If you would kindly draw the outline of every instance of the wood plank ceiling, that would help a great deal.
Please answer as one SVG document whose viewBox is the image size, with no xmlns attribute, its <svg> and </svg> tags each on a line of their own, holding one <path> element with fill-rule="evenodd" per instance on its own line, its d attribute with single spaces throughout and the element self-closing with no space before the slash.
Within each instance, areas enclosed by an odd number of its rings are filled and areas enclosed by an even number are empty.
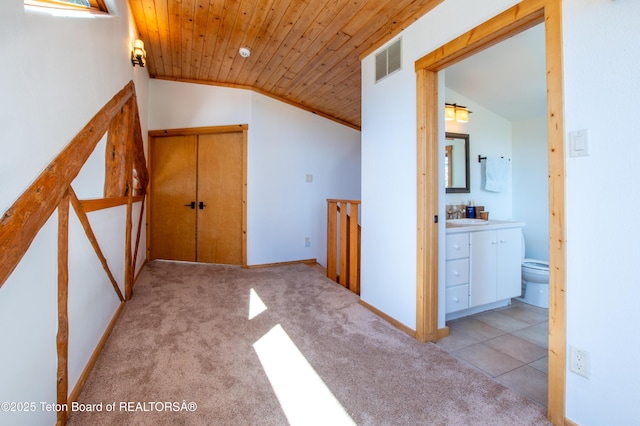
<svg viewBox="0 0 640 426">
<path fill-rule="evenodd" d="M 371 52 L 444 0 L 129 0 L 140 37 L 145 43 L 148 71 L 152 78 L 247 88 L 303 108 L 355 128 L 361 126 L 361 86 L 360 57 Z M 241 47 L 249 48 L 252 54 L 246 59 L 237 53 Z"/>
</svg>

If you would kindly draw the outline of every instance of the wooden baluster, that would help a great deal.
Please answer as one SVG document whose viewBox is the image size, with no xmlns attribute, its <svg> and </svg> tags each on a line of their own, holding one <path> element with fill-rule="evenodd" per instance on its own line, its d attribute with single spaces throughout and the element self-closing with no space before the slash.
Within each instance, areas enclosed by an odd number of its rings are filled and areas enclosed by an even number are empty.
<svg viewBox="0 0 640 426">
<path fill-rule="evenodd" d="M 348 252 L 348 210 L 348 203 L 342 202 L 340 206 L 340 251 L 339 255 L 340 261 L 340 268 L 339 272 L 338 283 L 346 287 L 348 280 L 347 262 Z"/>
<path fill-rule="evenodd" d="M 359 263 L 358 254 L 359 250 L 358 227 L 358 204 L 352 203 L 350 206 L 350 224 L 348 232 L 349 232 L 349 271 L 348 288 L 355 293 L 359 295 L 359 288 L 358 275 Z"/>
<path fill-rule="evenodd" d="M 337 247 L 337 202 L 328 199 L 328 220 L 327 231 L 328 235 L 327 244 L 327 277 L 335 281 L 337 280 L 336 263 L 336 259 L 337 255 L 336 251 Z"/>
</svg>

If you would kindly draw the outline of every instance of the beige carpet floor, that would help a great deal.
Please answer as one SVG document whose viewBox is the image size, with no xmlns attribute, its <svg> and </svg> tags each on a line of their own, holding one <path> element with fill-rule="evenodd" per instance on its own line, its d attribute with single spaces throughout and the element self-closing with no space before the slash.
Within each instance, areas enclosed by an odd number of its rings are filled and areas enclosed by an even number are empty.
<svg viewBox="0 0 640 426">
<path fill-rule="evenodd" d="M 544 408 L 494 381 L 433 344 L 421 344 L 358 304 L 358 297 L 304 264 L 257 269 L 242 269 L 238 267 L 156 261 L 146 265 L 134 289 L 133 299 L 128 302 L 78 400 L 101 411 L 71 412 L 69 425 L 327 425 L 348 424 L 371 425 L 548 425 Z"/>
</svg>

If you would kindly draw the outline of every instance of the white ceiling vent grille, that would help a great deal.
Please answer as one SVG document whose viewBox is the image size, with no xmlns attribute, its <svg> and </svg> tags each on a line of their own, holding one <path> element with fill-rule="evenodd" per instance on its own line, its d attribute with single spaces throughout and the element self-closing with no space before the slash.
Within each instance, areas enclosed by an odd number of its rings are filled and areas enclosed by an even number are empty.
<svg viewBox="0 0 640 426">
<path fill-rule="evenodd" d="M 376 83 L 387 76 L 401 69 L 402 61 L 402 40 L 400 37 L 397 41 L 390 45 L 384 50 L 375 55 L 376 67 L 376 77 L 375 79 Z"/>
</svg>

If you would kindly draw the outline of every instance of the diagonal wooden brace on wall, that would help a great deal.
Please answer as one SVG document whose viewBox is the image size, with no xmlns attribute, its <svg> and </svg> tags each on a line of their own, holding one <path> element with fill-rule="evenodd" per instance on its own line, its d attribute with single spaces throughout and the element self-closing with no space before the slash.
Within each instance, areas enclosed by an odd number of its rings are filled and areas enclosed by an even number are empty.
<svg viewBox="0 0 640 426">
<path fill-rule="evenodd" d="M 106 259 L 101 250 L 95 235 L 92 229 L 87 216 L 83 209 L 82 205 L 71 187 L 69 187 L 69 198 L 75 212 L 93 248 L 110 280 L 117 295 L 120 301 L 124 301 L 124 298 L 121 292 L 118 284 L 110 270 Z"/>
</svg>

